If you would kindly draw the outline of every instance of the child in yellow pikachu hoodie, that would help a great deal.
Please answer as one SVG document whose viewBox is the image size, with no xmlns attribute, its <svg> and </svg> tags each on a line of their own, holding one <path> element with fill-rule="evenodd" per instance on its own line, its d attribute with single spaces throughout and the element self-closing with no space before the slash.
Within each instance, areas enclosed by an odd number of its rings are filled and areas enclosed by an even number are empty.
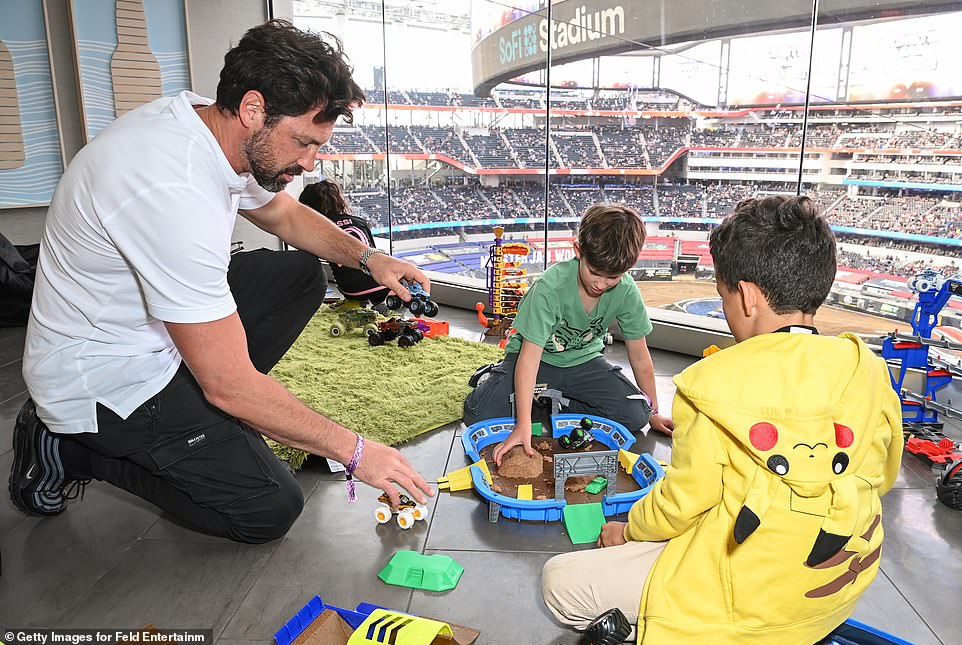
<svg viewBox="0 0 962 645">
<path fill-rule="evenodd" d="M 700 360 L 676 377 L 672 415 L 676 423 L 670 468 L 649 494 L 631 508 L 627 523 L 609 522 L 602 529 L 598 550 L 557 555 L 544 566 L 542 587 L 545 602 L 559 620 L 580 630 L 611 607 L 618 607 L 637 628 L 638 644 L 811 645 L 843 623 L 877 573 L 883 538 L 880 500 L 898 476 L 902 444 L 900 401 L 891 386 L 887 366 L 853 335 L 819 336 L 814 326 L 814 314 L 828 293 L 835 275 L 835 238 L 808 198 L 778 196 L 742 201 L 728 219 L 712 233 L 710 244 L 725 317 L 738 344 Z"/>
<path fill-rule="evenodd" d="M 639 643 L 815 643 L 848 618 L 856 602 L 876 575 L 883 536 L 880 498 L 895 482 L 900 462 L 902 434 L 899 401 L 890 384 L 886 365 L 854 336 L 827 337 L 806 333 L 765 333 L 697 362 L 674 379 L 678 390 L 671 410 L 676 421 L 672 463 L 665 477 L 631 509 L 624 537 L 631 541 L 669 540 L 648 576 L 639 610 Z"/>
</svg>

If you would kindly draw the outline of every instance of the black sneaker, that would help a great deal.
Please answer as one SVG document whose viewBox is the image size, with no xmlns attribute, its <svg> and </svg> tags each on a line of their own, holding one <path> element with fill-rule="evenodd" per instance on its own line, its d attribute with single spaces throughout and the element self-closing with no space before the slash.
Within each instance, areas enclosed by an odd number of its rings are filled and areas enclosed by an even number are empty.
<svg viewBox="0 0 962 645">
<path fill-rule="evenodd" d="M 475 388 L 487 378 L 491 370 L 500 363 L 495 364 L 490 364 L 479 367 L 469 379 L 468 385 L 473 388 Z"/>
<path fill-rule="evenodd" d="M 27 514 L 47 516 L 59 514 L 64 510 L 68 499 L 67 486 L 71 485 L 70 498 L 81 495 L 86 482 L 66 481 L 59 450 L 60 438 L 54 433 L 50 432 L 37 415 L 33 401 L 28 399 L 19 412 L 13 435 L 14 460 L 9 480 L 9 488 L 11 499 L 16 507 Z"/>
</svg>

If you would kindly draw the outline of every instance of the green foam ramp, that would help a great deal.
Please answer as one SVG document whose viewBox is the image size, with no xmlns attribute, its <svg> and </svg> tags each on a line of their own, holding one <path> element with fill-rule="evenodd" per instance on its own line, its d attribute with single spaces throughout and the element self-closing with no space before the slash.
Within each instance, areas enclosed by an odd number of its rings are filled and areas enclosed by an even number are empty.
<svg viewBox="0 0 962 645">
<path fill-rule="evenodd" d="M 426 556 L 416 552 L 407 550 L 400 550 L 394 554 L 386 566 L 378 573 L 378 577 L 384 582 L 388 584 L 432 591 L 445 591 L 455 587 L 464 571 L 463 567 L 448 556 L 438 554 Z"/>
<path fill-rule="evenodd" d="M 573 544 L 595 543 L 600 536 L 601 528 L 606 521 L 601 503 L 592 503 L 590 504 L 567 504 L 563 509 L 563 522 Z"/>
</svg>

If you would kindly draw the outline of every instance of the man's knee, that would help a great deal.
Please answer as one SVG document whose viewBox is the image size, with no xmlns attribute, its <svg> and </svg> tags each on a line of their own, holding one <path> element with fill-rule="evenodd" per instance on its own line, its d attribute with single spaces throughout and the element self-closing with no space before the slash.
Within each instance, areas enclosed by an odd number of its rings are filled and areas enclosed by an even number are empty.
<svg viewBox="0 0 962 645">
<path fill-rule="evenodd" d="M 230 532 L 230 538 L 240 542 L 256 544 L 269 542 L 282 537 L 286 534 L 302 512 L 304 504 L 304 498 L 299 486 L 292 476 L 278 482 L 278 488 L 269 494 L 250 501 L 248 510 L 241 508 L 232 514 L 235 520 Z"/>
<path fill-rule="evenodd" d="M 290 252 L 292 255 L 292 261 L 297 268 L 295 273 L 305 282 L 305 290 L 318 296 L 320 302 L 322 301 L 326 293 L 327 279 L 323 264 L 317 257 L 307 252 L 298 250 Z"/>
</svg>

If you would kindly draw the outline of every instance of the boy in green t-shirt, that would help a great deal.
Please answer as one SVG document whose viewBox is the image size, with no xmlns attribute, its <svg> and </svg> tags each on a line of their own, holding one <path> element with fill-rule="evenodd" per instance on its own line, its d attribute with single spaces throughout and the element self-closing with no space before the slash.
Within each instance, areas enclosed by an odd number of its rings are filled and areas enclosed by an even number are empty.
<svg viewBox="0 0 962 645">
<path fill-rule="evenodd" d="M 659 414 L 653 365 L 645 338 L 652 328 L 639 291 L 628 271 L 636 263 L 647 234 L 638 211 L 621 204 L 601 204 L 590 207 L 582 219 L 574 247 L 575 258 L 550 266 L 533 285 L 521 301 L 504 360 L 493 367 L 464 401 L 464 420 L 468 425 L 484 419 L 512 416 L 510 394 L 515 393 L 516 423 L 514 431 L 493 453 L 499 466 L 502 456 L 515 445 L 522 445 L 531 456 L 531 413 L 536 382 L 560 391 L 570 402 L 565 412 L 590 414 L 611 418 L 635 433 L 648 424 L 657 431 L 670 435 L 674 427 L 670 418 Z M 617 320 L 625 340 L 629 363 L 640 389 L 602 356 L 606 331 L 613 320 Z"/>
</svg>

